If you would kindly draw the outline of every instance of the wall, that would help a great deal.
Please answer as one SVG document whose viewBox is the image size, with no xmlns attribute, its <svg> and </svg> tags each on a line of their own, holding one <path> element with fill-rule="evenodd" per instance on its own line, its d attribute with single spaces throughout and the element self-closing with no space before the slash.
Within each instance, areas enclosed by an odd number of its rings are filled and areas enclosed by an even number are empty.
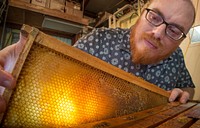
<svg viewBox="0 0 200 128">
<path fill-rule="evenodd" d="M 192 76 L 193 81 L 196 87 L 195 90 L 195 94 L 193 99 L 198 100 L 200 100 L 200 41 L 193 44 L 192 42 L 191 44 L 191 36 L 188 34 L 186 39 L 184 40 L 180 46 L 182 49 L 184 54 L 185 60 L 186 65 L 189 71 L 191 76 Z M 200 24 L 200 0 L 192 0 L 196 10 L 196 17 L 195 22 L 193 26 L 199 26 Z"/>
</svg>

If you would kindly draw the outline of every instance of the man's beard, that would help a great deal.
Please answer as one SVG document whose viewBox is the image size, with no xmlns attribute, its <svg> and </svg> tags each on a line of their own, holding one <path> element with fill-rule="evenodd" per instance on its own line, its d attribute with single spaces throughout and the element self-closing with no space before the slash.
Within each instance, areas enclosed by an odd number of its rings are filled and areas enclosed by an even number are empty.
<svg viewBox="0 0 200 128">
<path fill-rule="evenodd" d="M 155 51 L 152 50 L 147 47 L 145 47 L 141 50 L 140 51 L 137 47 L 136 49 L 135 38 L 135 37 L 137 33 L 137 24 L 139 21 L 135 24 L 135 25 L 132 31 L 131 32 L 130 41 L 132 57 L 132 61 L 136 64 L 141 64 L 145 65 L 150 64 L 155 64 L 165 59 L 171 55 L 171 53 L 176 49 L 171 50 L 171 51 L 166 53 L 165 50 L 164 46 L 162 44 L 159 39 L 154 38 L 154 36 L 146 33 L 141 33 L 143 34 L 139 37 L 140 39 L 138 40 L 145 39 L 155 42 L 154 43 L 155 46 L 156 44 L 157 49 L 155 49 Z M 156 54 L 152 52 L 156 52 L 158 54 Z"/>
</svg>

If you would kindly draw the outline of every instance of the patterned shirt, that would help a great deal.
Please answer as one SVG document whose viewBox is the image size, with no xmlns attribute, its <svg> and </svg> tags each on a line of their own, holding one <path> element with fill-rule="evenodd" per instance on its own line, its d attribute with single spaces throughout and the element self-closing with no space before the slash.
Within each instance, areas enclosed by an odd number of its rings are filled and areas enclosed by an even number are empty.
<svg viewBox="0 0 200 128">
<path fill-rule="evenodd" d="M 174 88 L 181 88 L 190 87 L 194 88 L 195 87 L 191 79 L 191 77 L 185 65 L 183 55 L 181 49 L 179 48 L 169 57 L 166 59 L 161 61 L 157 64 L 146 65 L 134 64 L 131 59 L 130 42 L 130 29 L 123 29 L 119 28 L 115 29 L 107 28 L 101 28 L 97 29 L 94 29 L 91 33 L 77 41 L 75 45 L 74 46 L 82 50 L 115 66 L 125 71 L 137 75 L 135 76 L 141 77 L 147 81 L 156 85 L 166 90 L 171 90 Z"/>
</svg>

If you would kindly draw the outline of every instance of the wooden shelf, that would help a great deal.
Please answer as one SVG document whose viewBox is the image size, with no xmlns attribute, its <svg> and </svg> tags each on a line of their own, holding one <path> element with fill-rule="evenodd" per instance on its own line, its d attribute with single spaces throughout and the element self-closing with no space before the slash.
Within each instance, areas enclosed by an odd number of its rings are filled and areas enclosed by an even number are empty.
<svg viewBox="0 0 200 128">
<path fill-rule="evenodd" d="M 87 26 L 89 22 L 88 23 L 88 19 L 78 17 L 71 15 L 55 10 L 50 9 L 40 6 L 35 5 L 33 4 L 22 2 L 15 0 L 10 0 L 9 2 L 9 6 L 15 7 L 18 8 L 27 10 L 39 13 L 50 16 L 62 19 L 63 20 L 65 20 L 75 23 Z"/>
</svg>

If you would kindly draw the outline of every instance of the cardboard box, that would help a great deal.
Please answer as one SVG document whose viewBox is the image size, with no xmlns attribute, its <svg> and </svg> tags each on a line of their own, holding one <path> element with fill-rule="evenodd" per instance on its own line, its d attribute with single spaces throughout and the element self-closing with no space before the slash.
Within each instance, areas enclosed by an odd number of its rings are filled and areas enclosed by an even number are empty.
<svg viewBox="0 0 200 128">
<path fill-rule="evenodd" d="M 82 19 L 83 15 L 83 11 L 82 11 L 75 9 L 73 11 L 73 15 L 79 17 L 81 17 Z"/>
<path fill-rule="evenodd" d="M 81 6 L 80 3 L 75 3 L 74 5 L 74 9 L 79 10 L 81 10 Z"/>
<path fill-rule="evenodd" d="M 59 11 L 64 12 L 65 6 L 65 1 L 63 0 L 51 0 L 49 8 L 54 10 L 58 10 Z"/>
<path fill-rule="evenodd" d="M 82 19 L 83 15 L 83 11 L 80 10 L 80 4 L 72 2 L 66 1 L 65 9 L 65 13 L 76 16 L 77 17 L 81 17 Z"/>
<path fill-rule="evenodd" d="M 32 4 L 44 7 L 46 7 L 47 1 L 48 0 L 32 0 L 31 4 L 32 2 Z"/>
<path fill-rule="evenodd" d="M 78 10 L 71 7 L 66 7 L 65 5 L 65 13 L 70 15 L 74 15 L 74 16 L 82 18 L 83 16 L 83 11 Z"/>
<path fill-rule="evenodd" d="M 66 1 L 65 4 L 66 4 L 65 7 L 65 13 L 71 15 L 73 15 L 74 11 L 74 3 L 72 2 Z"/>
<path fill-rule="evenodd" d="M 71 15 L 73 15 L 74 11 L 74 9 L 70 7 L 66 7 L 65 5 L 65 13 Z"/>
<path fill-rule="evenodd" d="M 70 8 L 74 8 L 74 3 L 72 2 L 66 1 L 65 6 L 66 4 L 67 9 L 69 7 Z"/>
</svg>

